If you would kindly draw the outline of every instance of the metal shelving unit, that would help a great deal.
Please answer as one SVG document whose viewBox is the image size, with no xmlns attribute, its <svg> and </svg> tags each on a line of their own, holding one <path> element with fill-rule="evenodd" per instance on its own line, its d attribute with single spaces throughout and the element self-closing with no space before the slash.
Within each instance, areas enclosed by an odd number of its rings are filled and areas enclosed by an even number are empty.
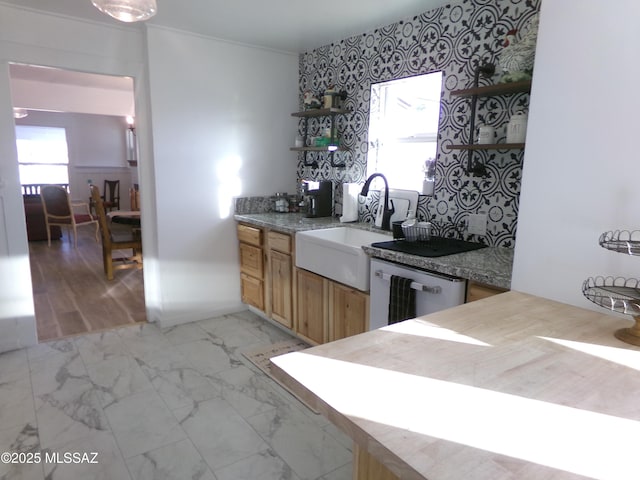
<svg viewBox="0 0 640 480">
<path fill-rule="evenodd" d="M 313 109 L 297 112 L 290 114 L 294 117 L 302 118 L 304 120 L 303 133 L 303 141 L 305 146 L 301 147 L 290 147 L 291 151 L 304 152 L 303 162 L 304 166 L 318 167 L 317 162 L 307 163 L 307 152 L 328 152 L 331 166 L 337 168 L 343 168 L 347 166 L 343 163 L 338 165 L 334 161 L 334 153 L 337 151 L 349 151 L 349 149 L 335 144 L 337 139 L 332 136 L 336 133 L 335 122 L 335 117 L 338 115 L 350 114 L 352 110 L 336 108 L 325 108 L 321 109 Z M 308 118 L 319 118 L 321 117 L 330 117 L 330 127 L 332 135 L 328 146 L 306 146 L 308 137 Z"/>
<path fill-rule="evenodd" d="M 631 315 L 636 322 L 632 327 L 619 329 L 614 333 L 615 337 L 629 344 L 640 346 L 640 280 L 636 279 L 620 277 L 608 277 L 599 276 L 589 278 L 584 281 L 582 288 L 583 295 L 592 302 L 604 308 L 626 315 Z M 617 230 L 603 233 L 599 239 L 599 245 L 604 248 L 619 253 L 624 253 L 630 255 L 640 255 L 640 231 Z"/>
</svg>

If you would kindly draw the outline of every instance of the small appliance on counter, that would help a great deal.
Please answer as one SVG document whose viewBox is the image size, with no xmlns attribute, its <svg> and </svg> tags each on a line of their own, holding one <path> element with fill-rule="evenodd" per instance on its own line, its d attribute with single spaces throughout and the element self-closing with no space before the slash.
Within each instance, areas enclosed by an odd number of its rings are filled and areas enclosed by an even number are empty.
<svg viewBox="0 0 640 480">
<path fill-rule="evenodd" d="M 331 181 L 314 181 L 302 180 L 302 187 L 306 217 L 312 218 L 319 217 L 326 217 L 331 216 L 332 212 L 333 194 L 333 187 Z"/>
</svg>

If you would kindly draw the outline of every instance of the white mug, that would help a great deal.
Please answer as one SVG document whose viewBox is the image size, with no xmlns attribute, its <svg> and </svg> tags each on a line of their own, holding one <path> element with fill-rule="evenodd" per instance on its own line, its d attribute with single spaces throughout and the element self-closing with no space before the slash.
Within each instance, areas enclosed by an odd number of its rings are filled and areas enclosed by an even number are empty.
<svg viewBox="0 0 640 480">
<path fill-rule="evenodd" d="M 478 127 L 478 144 L 491 144 L 495 143 L 495 137 L 496 135 L 494 126 L 483 125 Z"/>
<path fill-rule="evenodd" d="M 510 120 L 507 127 L 507 137 L 506 139 L 507 143 L 524 143 L 526 138 L 527 122 L 527 115 L 524 111 L 520 111 L 511 116 Z"/>
</svg>

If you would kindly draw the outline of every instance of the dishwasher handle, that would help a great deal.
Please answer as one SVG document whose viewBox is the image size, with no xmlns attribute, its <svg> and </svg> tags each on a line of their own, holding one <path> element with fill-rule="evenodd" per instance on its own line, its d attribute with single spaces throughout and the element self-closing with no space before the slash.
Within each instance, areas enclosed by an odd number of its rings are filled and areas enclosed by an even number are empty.
<svg viewBox="0 0 640 480">
<path fill-rule="evenodd" d="M 419 291 L 422 291 L 434 294 L 440 294 L 443 289 L 439 286 L 430 286 L 415 282 L 412 282 L 410 285 L 411 288 Z M 384 273 L 380 270 L 375 271 L 375 276 L 385 281 L 390 281 L 391 275 Z"/>
</svg>

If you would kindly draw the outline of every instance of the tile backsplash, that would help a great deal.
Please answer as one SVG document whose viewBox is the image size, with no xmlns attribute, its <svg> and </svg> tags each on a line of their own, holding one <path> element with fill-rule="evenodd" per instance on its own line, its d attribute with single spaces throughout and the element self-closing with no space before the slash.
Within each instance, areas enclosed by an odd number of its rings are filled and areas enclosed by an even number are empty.
<svg viewBox="0 0 640 480">
<path fill-rule="evenodd" d="M 317 161 L 317 167 L 306 166 L 301 152 L 298 160 L 297 173 L 299 179 L 330 180 L 334 183 L 334 197 L 337 213 L 341 211 L 343 182 L 365 182 L 367 169 L 367 139 L 370 87 L 373 83 L 441 70 L 444 74 L 438 141 L 435 196 L 420 196 L 417 216 L 433 221 L 439 234 L 456 235 L 469 214 L 484 213 L 488 216 L 487 236 L 464 235 L 465 239 L 482 242 L 492 246 L 513 247 L 515 242 L 523 154 L 521 150 L 477 152 L 487 166 L 488 175 L 483 178 L 470 176 L 465 171 L 467 152 L 447 149 L 448 144 L 467 142 L 470 107 L 468 99 L 451 96 L 450 91 L 471 87 L 476 66 L 485 60 L 495 62 L 502 48 L 506 33 L 513 28 L 523 30 L 539 8 L 539 0 L 461 0 L 404 20 L 300 54 L 299 91 L 302 109 L 302 93 L 309 89 L 320 95 L 330 84 L 348 93 L 345 105 L 353 113 L 336 117 L 337 127 L 349 152 L 336 152 L 335 163 L 346 162 L 346 168 L 332 167 L 326 153 L 307 153 L 307 165 Z M 496 125 L 506 125 L 511 114 L 528 106 L 528 94 L 518 94 L 498 98 L 490 97 L 478 99 L 477 124 L 486 122 Z M 373 192 L 366 201 L 361 200 L 359 208 L 360 220 L 369 221 L 377 206 L 378 196 Z M 319 121 L 309 126 L 319 131 L 327 126 Z M 481 82 L 488 84 L 498 82 L 497 75 Z M 504 141 L 505 132 L 499 128 L 498 141 Z"/>
</svg>

